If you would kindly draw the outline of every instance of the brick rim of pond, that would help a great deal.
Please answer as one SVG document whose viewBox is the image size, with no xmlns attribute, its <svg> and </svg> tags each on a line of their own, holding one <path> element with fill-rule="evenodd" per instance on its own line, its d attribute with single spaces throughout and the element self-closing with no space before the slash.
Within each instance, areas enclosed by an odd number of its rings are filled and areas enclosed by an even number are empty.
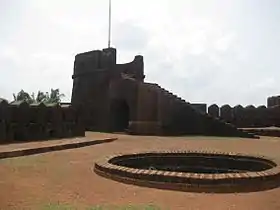
<svg viewBox="0 0 280 210">
<path fill-rule="evenodd" d="M 280 179 L 280 168 L 275 160 L 263 156 L 234 153 L 207 151 L 148 151 L 148 152 L 125 154 L 119 154 L 106 157 L 96 162 L 94 168 L 95 173 L 99 175 L 119 182 L 141 186 L 154 188 L 192 192 L 215 193 L 225 193 L 248 192 L 262 191 L 279 187 Z M 225 167 L 228 163 L 233 166 L 229 166 L 229 170 L 227 172 Z M 174 168 L 171 167 L 176 164 L 179 166 Z M 193 167 L 184 167 L 187 165 L 195 166 Z M 182 166 L 176 163 L 183 162 Z M 168 167 L 163 167 L 166 162 Z M 215 165 L 216 160 L 220 162 Z M 141 165 L 141 161 L 146 163 Z M 218 169 L 222 166 L 223 170 Z M 237 169 L 239 164 L 241 168 Z M 210 164 L 214 164 L 213 168 Z M 248 164 L 245 166 L 241 164 Z M 174 161 L 178 158 L 177 162 Z M 207 167 L 203 166 L 204 163 Z M 202 170 L 198 167 L 201 166 Z"/>
</svg>

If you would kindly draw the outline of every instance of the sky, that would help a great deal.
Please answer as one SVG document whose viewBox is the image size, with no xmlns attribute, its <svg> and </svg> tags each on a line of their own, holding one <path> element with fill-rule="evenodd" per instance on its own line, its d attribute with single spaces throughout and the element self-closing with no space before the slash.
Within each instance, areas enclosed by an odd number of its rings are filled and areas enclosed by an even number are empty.
<svg viewBox="0 0 280 210">
<path fill-rule="evenodd" d="M 117 63 L 131 62 L 136 54 L 144 55 L 146 82 L 156 83 L 192 103 L 227 104 L 234 106 L 238 104 L 245 106 L 251 104 L 258 106 L 266 103 L 267 96 L 280 95 L 280 90 L 278 86 L 280 77 L 280 23 L 280 1 L 274 0 L 112 0 L 112 46 L 118 49 Z M 28 92 L 48 91 L 52 88 L 59 88 L 66 96 L 62 101 L 70 101 L 71 97 L 74 56 L 79 53 L 92 50 L 106 48 L 108 36 L 108 0 L 0 0 L 0 97 L 12 100 L 12 94 L 18 92 L 22 89 Z"/>
</svg>

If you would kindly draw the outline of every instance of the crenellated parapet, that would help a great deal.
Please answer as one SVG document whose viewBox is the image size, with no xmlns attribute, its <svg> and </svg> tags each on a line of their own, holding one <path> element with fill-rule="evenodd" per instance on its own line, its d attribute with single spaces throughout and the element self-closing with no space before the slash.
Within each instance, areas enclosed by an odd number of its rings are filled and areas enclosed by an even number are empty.
<svg viewBox="0 0 280 210">
<path fill-rule="evenodd" d="M 280 106 L 275 105 L 273 106 L 267 107 L 263 105 L 256 107 L 252 105 L 249 105 L 244 107 L 240 105 L 234 106 L 235 107 L 231 107 L 228 105 L 224 105 L 220 107 L 219 107 L 215 104 L 209 106 L 208 110 L 208 114 L 214 117 L 219 118 L 227 122 L 243 128 L 258 127 L 280 126 Z"/>
<path fill-rule="evenodd" d="M 272 97 L 268 97 L 267 102 L 267 107 L 269 108 L 275 106 L 280 106 L 280 96 L 270 96 Z"/>
<path fill-rule="evenodd" d="M 178 96 L 162 88 L 156 84 L 144 82 L 144 65 L 143 56 L 137 55 L 130 63 L 120 64 L 116 64 L 116 50 L 112 48 L 94 51 L 79 54 L 75 57 L 75 61 L 73 79 L 73 86 L 71 104 L 79 110 L 82 110 L 83 121 L 87 130 L 95 131 L 118 132 L 128 132 L 132 134 L 145 135 L 181 135 L 185 134 L 235 136 L 252 137 L 252 136 L 241 131 L 232 125 L 224 122 L 207 114 L 207 105 L 202 103 L 190 103 Z"/>
<path fill-rule="evenodd" d="M 79 114 L 71 105 L 66 105 L 50 104 L 46 105 L 43 103 L 33 104 L 29 105 L 29 104 L 23 101 L 19 101 L 10 103 L 4 100 L 0 100 L 0 143 L 5 143 L 11 141 L 25 141 L 36 140 L 51 139 L 72 137 L 85 135 L 85 129 Z"/>
<path fill-rule="evenodd" d="M 127 63 L 123 64 L 117 64 L 116 67 L 115 74 L 119 76 L 122 75 L 126 75 L 140 82 L 144 82 L 145 75 L 144 74 L 144 67 L 143 56 L 137 55 L 132 62 Z"/>
</svg>

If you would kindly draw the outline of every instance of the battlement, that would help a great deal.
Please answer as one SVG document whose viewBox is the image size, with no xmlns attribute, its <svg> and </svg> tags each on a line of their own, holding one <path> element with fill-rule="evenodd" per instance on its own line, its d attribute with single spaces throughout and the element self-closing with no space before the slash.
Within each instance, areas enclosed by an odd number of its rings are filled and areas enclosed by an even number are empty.
<svg viewBox="0 0 280 210">
<path fill-rule="evenodd" d="M 43 103 L 33 104 L 29 105 L 29 104 L 23 101 L 18 101 L 9 103 L 5 100 L 0 99 L 0 143 L 6 143 L 10 141 L 23 141 L 38 140 L 58 138 L 67 138 L 77 136 L 85 136 L 85 130 L 80 113 L 70 105 L 63 104 L 63 105 L 54 104 L 50 104 L 46 105 Z"/>
<path fill-rule="evenodd" d="M 144 60 L 143 56 L 139 55 L 135 56 L 133 61 L 128 63 L 121 64 L 117 64 L 116 67 L 115 71 L 116 75 L 118 75 L 125 74 L 138 81 L 144 82 L 145 75 L 144 74 Z"/>
<path fill-rule="evenodd" d="M 236 126 L 241 128 L 260 127 L 280 126 L 280 107 L 279 105 L 268 107 L 262 105 L 257 107 L 250 105 L 244 107 L 240 105 L 239 105 L 232 107 L 227 104 L 220 107 L 215 104 L 214 104 L 208 107 L 208 114 L 212 116 L 213 117 L 221 119 L 229 123 L 236 125 Z"/>
<path fill-rule="evenodd" d="M 136 55 L 133 61 L 128 63 L 120 64 L 116 64 L 117 52 L 115 48 L 106 48 L 102 50 L 95 50 L 77 54 L 75 57 L 74 68 L 74 73 L 72 77 L 74 79 L 81 76 L 85 76 L 106 71 L 109 71 L 112 79 L 113 78 L 119 77 L 123 74 L 129 75 L 131 77 L 139 81 L 143 81 L 145 77 L 144 74 L 144 67 L 143 56 L 139 55 Z"/>
<path fill-rule="evenodd" d="M 270 96 L 272 97 L 268 97 L 267 102 L 267 107 L 280 106 L 280 96 Z"/>
<path fill-rule="evenodd" d="M 139 55 L 135 56 L 132 62 L 121 64 L 116 64 L 116 49 L 109 48 L 106 49 L 87 52 L 79 54 L 75 57 L 75 64 L 73 80 L 73 86 L 71 103 L 75 108 L 83 110 L 84 121 L 88 130 L 105 131 L 121 131 L 128 130 L 133 133 L 140 134 L 158 134 L 162 135 L 195 134 L 241 136 L 249 136 L 241 132 L 233 126 L 217 119 L 213 118 L 206 114 L 206 104 L 192 104 L 175 95 L 155 84 L 145 83 L 144 66 L 143 56 Z"/>
<path fill-rule="evenodd" d="M 106 48 L 108 49 L 90 51 L 78 54 L 75 56 L 74 69 L 74 75 L 83 73 L 88 72 L 94 72 L 95 70 L 102 69 L 108 69 L 113 68 L 116 64 L 116 49 L 112 48 Z"/>
</svg>

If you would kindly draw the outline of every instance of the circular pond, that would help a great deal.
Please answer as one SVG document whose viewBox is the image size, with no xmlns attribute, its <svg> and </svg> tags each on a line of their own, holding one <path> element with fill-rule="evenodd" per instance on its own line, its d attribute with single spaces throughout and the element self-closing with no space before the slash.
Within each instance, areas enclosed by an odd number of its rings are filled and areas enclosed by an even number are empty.
<svg viewBox="0 0 280 210">
<path fill-rule="evenodd" d="M 198 152 L 178 151 L 176 152 L 151 152 L 135 154 L 126 154 L 109 157 L 95 164 L 95 172 L 100 175 L 122 182 L 150 187 L 162 188 L 187 191 L 208 192 L 244 192 L 264 190 L 277 187 L 280 179 L 280 169 L 274 161 L 263 157 L 255 156 L 249 156 L 241 154 L 206 152 Z"/>
</svg>

